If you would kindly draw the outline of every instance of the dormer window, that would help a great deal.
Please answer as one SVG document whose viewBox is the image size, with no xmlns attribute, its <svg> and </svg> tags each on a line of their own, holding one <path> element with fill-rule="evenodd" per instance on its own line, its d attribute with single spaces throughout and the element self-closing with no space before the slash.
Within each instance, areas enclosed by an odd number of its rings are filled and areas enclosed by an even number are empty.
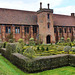
<svg viewBox="0 0 75 75">
<path fill-rule="evenodd" d="M 50 14 L 47 14 L 48 19 L 50 19 L 50 16 L 49 18 Z"/>
</svg>

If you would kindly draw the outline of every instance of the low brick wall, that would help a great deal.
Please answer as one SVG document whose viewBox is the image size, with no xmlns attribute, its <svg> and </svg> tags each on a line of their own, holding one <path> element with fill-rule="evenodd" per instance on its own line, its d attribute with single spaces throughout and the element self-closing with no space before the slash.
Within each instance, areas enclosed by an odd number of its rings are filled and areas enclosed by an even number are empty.
<svg viewBox="0 0 75 75">
<path fill-rule="evenodd" d="M 25 72 L 35 72 L 42 71 L 47 69 L 51 69 L 60 67 L 72 65 L 75 65 L 75 60 L 74 62 L 75 58 L 75 55 L 64 54 L 56 55 L 48 56 L 44 56 L 32 59 L 32 60 L 27 57 L 24 56 L 18 53 L 12 53 L 11 56 L 11 60 L 10 61 L 15 65 L 21 69 Z M 7 58 L 8 58 L 6 53 L 6 49 L 2 48 L 1 50 L 0 48 L 0 51 L 4 57 L 5 56 Z"/>
</svg>

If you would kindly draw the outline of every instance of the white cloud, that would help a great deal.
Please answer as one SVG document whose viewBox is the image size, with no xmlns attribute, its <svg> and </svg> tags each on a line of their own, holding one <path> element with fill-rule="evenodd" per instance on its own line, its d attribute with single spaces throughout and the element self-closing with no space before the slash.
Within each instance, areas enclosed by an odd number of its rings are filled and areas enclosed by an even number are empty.
<svg viewBox="0 0 75 75">
<path fill-rule="evenodd" d="M 43 8 L 47 8 L 47 4 L 50 3 L 50 8 L 54 8 L 54 13 L 61 14 L 66 14 L 70 15 L 70 13 L 75 12 L 75 6 L 69 6 L 60 8 L 62 7 L 58 8 L 55 8 L 60 5 L 61 5 L 64 0 L 36 0 L 34 3 L 33 1 L 28 3 L 27 1 L 27 3 L 22 0 L 11 0 L 13 1 L 7 0 L 8 1 L 3 0 L 1 1 L 0 2 L 0 8 L 4 8 L 17 9 L 24 10 L 35 11 L 39 10 L 40 6 L 40 2 L 42 2 Z"/>
<path fill-rule="evenodd" d="M 6 1 L 0 1 L 0 8 L 6 8 L 19 9 L 26 10 L 37 11 L 39 9 L 40 5 L 39 3 L 42 2 L 43 3 L 43 7 L 46 8 L 48 3 L 52 4 L 49 6 L 53 7 L 61 4 L 62 0 L 37 0 L 36 2 L 26 3 L 22 1 L 24 0 L 16 0 L 8 1 L 10 0 Z"/>
<path fill-rule="evenodd" d="M 71 15 L 71 13 L 75 13 L 75 6 L 66 6 L 68 7 L 56 8 L 55 7 L 54 12 L 58 14 L 60 14 Z"/>
</svg>

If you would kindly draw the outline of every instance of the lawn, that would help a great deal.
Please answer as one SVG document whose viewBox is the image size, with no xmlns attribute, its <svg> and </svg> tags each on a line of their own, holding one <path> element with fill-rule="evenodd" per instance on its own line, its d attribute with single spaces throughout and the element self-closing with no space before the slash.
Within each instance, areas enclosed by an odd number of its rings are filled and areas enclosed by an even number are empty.
<svg viewBox="0 0 75 75">
<path fill-rule="evenodd" d="M 4 57 L 0 55 L 0 75 L 75 75 L 75 68 L 73 67 L 68 66 L 66 67 L 59 68 L 51 70 L 49 70 L 37 73 L 31 73 L 29 74 L 25 73 L 12 64 L 5 58 Z"/>
</svg>

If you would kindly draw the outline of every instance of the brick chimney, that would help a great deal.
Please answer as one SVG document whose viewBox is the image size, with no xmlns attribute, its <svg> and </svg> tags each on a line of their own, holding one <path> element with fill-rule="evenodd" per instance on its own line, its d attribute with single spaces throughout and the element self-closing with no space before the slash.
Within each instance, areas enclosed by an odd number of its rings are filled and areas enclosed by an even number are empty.
<svg viewBox="0 0 75 75">
<path fill-rule="evenodd" d="M 50 5 L 48 2 L 48 8 L 49 10 L 49 5 Z"/>
<path fill-rule="evenodd" d="M 75 13 L 71 13 L 71 16 L 74 17 L 75 17 Z"/>
<path fill-rule="evenodd" d="M 42 8 L 42 2 L 40 2 L 40 11 Z"/>
</svg>

